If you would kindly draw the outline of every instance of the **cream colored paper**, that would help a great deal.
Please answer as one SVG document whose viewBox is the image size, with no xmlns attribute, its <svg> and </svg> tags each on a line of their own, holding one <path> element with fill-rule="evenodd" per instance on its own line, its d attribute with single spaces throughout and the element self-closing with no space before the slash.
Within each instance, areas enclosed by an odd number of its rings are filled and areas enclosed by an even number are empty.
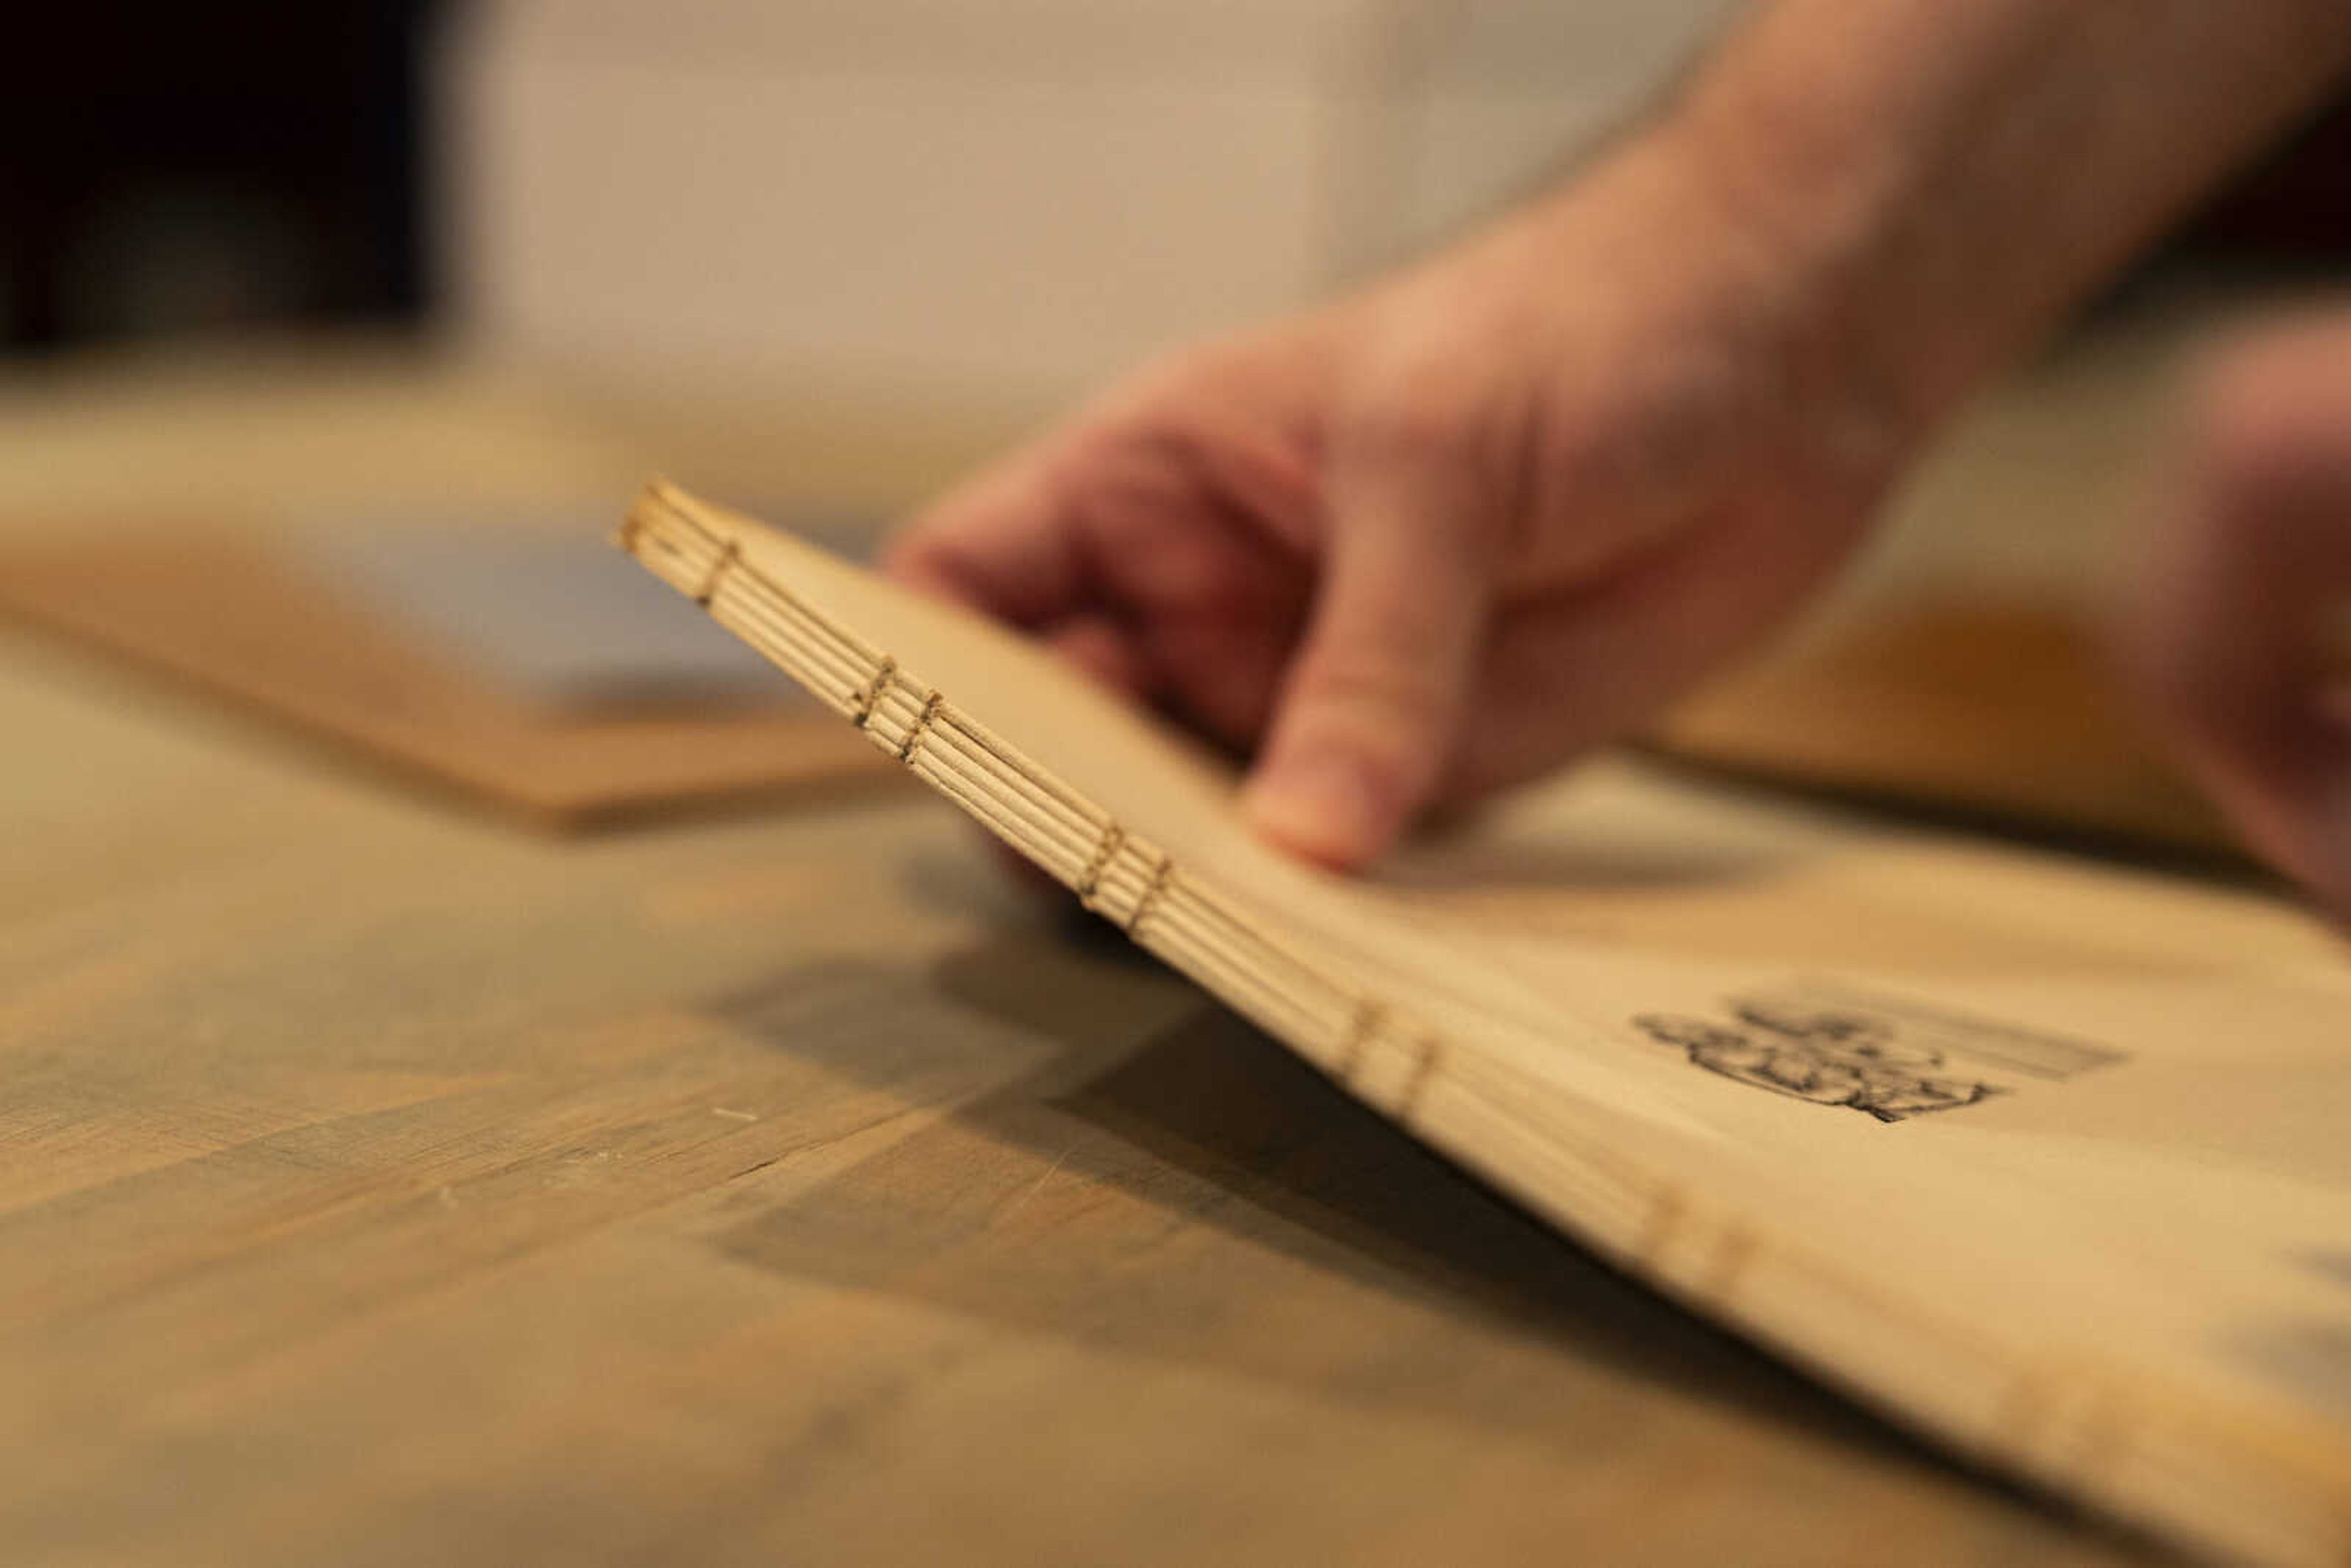
<svg viewBox="0 0 2351 1568">
<path fill-rule="evenodd" d="M 1415 849 L 1374 883 L 1328 876 L 1279 856 L 1238 824 L 1228 770 L 1014 636 L 664 485 L 653 486 L 623 527 L 624 548 L 1102 914 L 1395 1121 L 1650 1282 L 1949 1445 L 2219 1554 L 2278 1564 L 2351 1561 L 2351 966 L 2325 930 L 2273 901 L 2001 847 L 1870 825 L 1604 765 L 1509 804 L 1468 831 Z"/>
</svg>

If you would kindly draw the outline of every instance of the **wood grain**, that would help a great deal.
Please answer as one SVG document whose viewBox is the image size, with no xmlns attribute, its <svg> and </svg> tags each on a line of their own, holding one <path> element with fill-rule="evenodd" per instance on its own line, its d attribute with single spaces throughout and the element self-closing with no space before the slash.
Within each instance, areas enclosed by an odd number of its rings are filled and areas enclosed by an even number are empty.
<svg viewBox="0 0 2351 1568">
<path fill-rule="evenodd" d="M 2085 1564 L 2141 1560 L 2138 1549 L 1943 1464 L 1635 1287 L 1439 1163 L 1186 986 L 1008 897 L 956 821 L 907 797 L 584 841 L 522 836 L 325 771 L 187 706 L 146 706 L 41 644 L 0 638 L 0 1511 L 8 1560 L 47 1565 L 970 1563 Z"/>
</svg>

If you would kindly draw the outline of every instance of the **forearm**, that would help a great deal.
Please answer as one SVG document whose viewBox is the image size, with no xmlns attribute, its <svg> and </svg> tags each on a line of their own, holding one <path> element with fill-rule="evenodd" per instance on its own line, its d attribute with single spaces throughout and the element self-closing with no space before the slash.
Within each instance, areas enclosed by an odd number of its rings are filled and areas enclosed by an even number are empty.
<svg viewBox="0 0 2351 1568">
<path fill-rule="evenodd" d="M 2351 6 L 2320 0 L 1776 0 L 1737 30 L 1691 81 L 1657 131 L 1721 199 L 1740 234 L 1794 266 L 1823 335 L 1820 351 L 1887 399 L 1886 417 L 1923 427 L 1990 371 L 2027 348 L 2069 304 L 2095 286 L 2220 177 L 2303 116 L 2351 63 Z"/>
</svg>

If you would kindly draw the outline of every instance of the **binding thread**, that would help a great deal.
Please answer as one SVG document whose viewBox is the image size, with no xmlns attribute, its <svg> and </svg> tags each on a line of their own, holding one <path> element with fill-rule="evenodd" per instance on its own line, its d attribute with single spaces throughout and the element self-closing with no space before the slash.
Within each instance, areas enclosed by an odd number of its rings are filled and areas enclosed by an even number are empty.
<svg viewBox="0 0 2351 1568">
<path fill-rule="evenodd" d="M 1726 1301 L 1754 1255 L 1757 1246 L 1756 1237 L 1744 1227 L 1734 1222 L 1725 1222 L 1720 1228 L 1717 1243 L 1705 1272 L 1703 1291 L 1708 1300 Z"/>
<path fill-rule="evenodd" d="M 910 727 L 897 751 L 897 758 L 901 763 L 911 766 L 916 750 L 944 702 L 941 695 L 935 691 L 925 699 L 918 715 Z"/>
<path fill-rule="evenodd" d="M 707 570 L 693 597 L 695 603 L 706 610 L 712 602 L 721 580 L 727 571 L 740 561 L 739 542 L 730 539 L 726 542 Z"/>
<path fill-rule="evenodd" d="M 1397 1100 L 1394 1113 L 1399 1120 L 1408 1120 L 1436 1070 L 1441 1052 L 1439 1042 L 1433 1036 L 1422 1035 L 1417 1040 L 1419 1052 L 1411 1073 Z"/>
<path fill-rule="evenodd" d="M 1640 1263 L 1655 1268 L 1658 1266 L 1660 1255 L 1673 1235 L 1679 1229 L 1686 1216 L 1686 1206 L 1679 1192 L 1670 1187 L 1658 1190 L 1632 1253 Z"/>
<path fill-rule="evenodd" d="M 1114 822 L 1106 827 L 1092 854 L 1075 885 L 1075 891 L 1081 904 L 1091 909 L 1102 875 L 1125 841 L 1124 831 Z"/>
<path fill-rule="evenodd" d="M 1356 1008 L 1336 1066 L 1337 1074 L 1343 1081 L 1353 1081 L 1368 1053 L 1372 1039 L 1385 1023 L 1388 1010 L 1384 1003 L 1366 998 Z"/>
<path fill-rule="evenodd" d="M 1139 937 L 1144 922 L 1167 892 L 1174 867 L 1172 858 L 1163 852 L 1124 924 L 1124 929 L 1131 937 Z"/>
<path fill-rule="evenodd" d="M 894 658 L 885 656 L 881 661 L 872 679 L 860 693 L 852 717 L 856 727 L 862 730 L 868 727 L 889 684 L 895 677 L 896 668 Z"/>
</svg>

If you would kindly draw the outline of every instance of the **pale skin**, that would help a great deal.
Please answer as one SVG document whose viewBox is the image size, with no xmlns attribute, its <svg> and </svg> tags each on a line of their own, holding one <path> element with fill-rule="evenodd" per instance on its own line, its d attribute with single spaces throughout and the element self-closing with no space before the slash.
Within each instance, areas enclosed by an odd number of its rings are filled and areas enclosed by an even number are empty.
<svg viewBox="0 0 2351 1568">
<path fill-rule="evenodd" d="M 1827 580 L 1949 413 L 2226 172 L 2272 141 L 2351 69 L 2351 10 L 2336 0 L 1782 0 L 1760 7 L 1656 114 L 1563 185 L 1451 249 L 1327 307 L 1176 355 L 1113 388 L 1061 428 L 935 504 L 895 541 L 894 572 L 1044 638 L 1101 678 L 1254 757 L 1243 807 L 1259 831 L 1304 857 L 1348 870 L 1372 863 L 1424 812 L 1554 768 L 1626 732 L 1766 634 Z M 2351 314 L 2276 329 L 2213 368 L 2124 615 L 2124 660 L 2199 773 L 2262 852 L 2351 915 L 2351 716 L 2325 681 L 2322 620 L 2351 589 Z"/>
</svg>

